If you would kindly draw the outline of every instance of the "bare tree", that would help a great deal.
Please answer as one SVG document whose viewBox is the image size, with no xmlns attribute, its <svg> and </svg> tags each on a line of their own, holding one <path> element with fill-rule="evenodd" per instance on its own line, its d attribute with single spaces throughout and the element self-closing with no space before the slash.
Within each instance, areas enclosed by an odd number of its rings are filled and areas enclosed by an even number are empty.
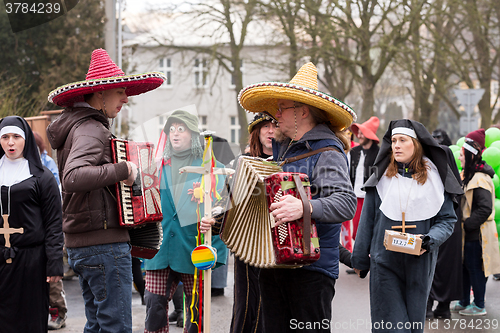
<svg viewBox="0 0 500 333">
<path fill-rule="evenodd" d="M 479 101 L 478 106 L 481 116 L 481 126 L 486 128 L 490 126 L 492 121 L 496 123 L 500 120 L 500 114 L 498 114 L 492 119 L 493 110 L 498 100 L 498 91 L 492 106 L 491 102 L 492 98 L 491 93 L 491 83 L 494 78 L 498 79 L 498 71 L 500 51 L 500 15 L 499 2 L 495 0 L 456 0 L 461 11 L 460 15 L 456 15 L 455 25 L 460 29 L 460 34 L 455 42 L 453 51 L 461 56 L 453 58 L 453 63 L 455 72 L 464 83 L 470 88 L 476 88 L 475 82 L 479 82 L 479 87 L 485 90 L 481 100 Z"/>
<path fill-rule="evenodd" d="M 202 37 L 210 38 L 214 42 L 209 45 L 178 45 L 175 41 L 156 39 L 160 47 L 164 47 L 175 52 L 193 52 L 198 55 L 202 54 L 207 55 L 210 62 L 217 65 L 216 72 L 225 71 L 230 74 L 233 80 L 235 94 L 242 90 L 243 86 L 241 67 L 242 60 L 241 51 L 245 44 L 249 26 L 256 13 L 257 0 L 210 0 L 188 5 L 182 14 L 191 16 L 188 29 L 194 31 L 201 32 Z M 243 130 L 247 127 L 246 113 L 235 97 L 238 113 L 238 123 Z M 240 150 L 244 151 L 248 141 L 248 135 L 247 131 L 242 130 L 239 140 Z"/>
<path fill-rule="evenodd" d="M 414 108 L 413 117 L 429 128 L 435 128 L 438 124 L 438 113 L 442 102 L 448 103 L 458 119 L 458 112 L 448 96 L 451 87 L 457 84 L 456 79 L 452 80 L 453 73 L 450 59 L 457 56 L 452 50 L 452 45 L 456 39 L 458 34 L 454 21 L 458 9 L 458 5 L 455 0 L 435 0 L 421 11 L 416 22 L 419 28 L 412 31 L 408 40 L 402 47 L 396 58 L 397 65 L 408 75 L 413 87 L 408 91 L 414 100 Z"/>
<path fill-rule="evenodd" d="M 374 97 L 375 87 L 386 69 L 402 46 L 407 40 L 413 31 L 418 28 L 418 22 L 419 14 L 427 0 L 408 1 L 404 0 L 390 0 L 386 1 L 378 0 L 329 0 L 335 7 L 335 14 L 332 18 L 332 26 L 343 28 L 337 32 L 354 41 L 357 50 L 356 58 L 348 59 L 356 66 L 356 70 L 362 89 L 361 121 L 367 119 L 374 114 Z"/>
</svg>

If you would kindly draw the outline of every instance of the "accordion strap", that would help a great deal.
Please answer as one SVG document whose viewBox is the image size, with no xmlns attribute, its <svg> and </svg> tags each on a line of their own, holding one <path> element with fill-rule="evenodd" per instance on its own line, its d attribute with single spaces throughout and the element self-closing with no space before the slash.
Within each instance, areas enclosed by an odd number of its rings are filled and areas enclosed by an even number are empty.
<svg viewBox="0 0 500 333">
<path fill-rule="evenodd" d="M 294 173 L 293 178 L 301 200 L 303 204 L 303 239 L 304 249 L 303 251 L 304 255 L 310 255 L 311 231 L 311 210 L 310 203 L 303 186 L 299 175 Z"/>
<path fill-rule="evenodd" d="M 304 154 L 298 155 L 294 157 L 287 158 L 280 163 L 279 162 L 279 166 L 281 166 L 285 164 L 294 162 L 298 160 L 306 158 L 322 152 L 334 150 L 335 151 L 339 151 L 337 148 L 333 147 L 326 147 L 318 149 L 317 149 Z"/>
</svg>

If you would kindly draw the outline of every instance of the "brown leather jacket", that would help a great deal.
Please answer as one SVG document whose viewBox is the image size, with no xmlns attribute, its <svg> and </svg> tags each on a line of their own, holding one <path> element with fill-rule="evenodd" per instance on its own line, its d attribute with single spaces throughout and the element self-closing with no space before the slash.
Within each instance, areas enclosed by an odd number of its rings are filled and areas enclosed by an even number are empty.
<svg viewBox="0 0 500 333">
<path fill-rule="evenodd" d="M 66 108 L 61 115 L 47 129 L 48 138 L 53 148 L 57 150 L 58 167 L 61 179 L 63 202 L 63 230 L 65 234 L 65 242 L 67 247 L 80 247 L 129 241 L 128 231 L 124 228 L 119 226 L 117 203 L 115 197 L 114 184 L 129 177 L 126 162 L 112 164 L 110 134 L 108 121 L 102 112 L 89 107 Z"/>
</svg>

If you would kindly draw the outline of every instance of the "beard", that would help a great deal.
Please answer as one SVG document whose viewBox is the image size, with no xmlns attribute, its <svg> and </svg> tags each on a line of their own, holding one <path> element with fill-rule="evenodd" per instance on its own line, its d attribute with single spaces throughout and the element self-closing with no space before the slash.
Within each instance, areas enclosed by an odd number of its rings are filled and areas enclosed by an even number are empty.
<svg viewBox="0 0 500 333">
<path fill-rule="evenodd" d="M 281 130 L 281 129 L 277 127 L 274 132 L 274 138 L 277 142 L 282 143 L 288 138 Z"/>
</svg>

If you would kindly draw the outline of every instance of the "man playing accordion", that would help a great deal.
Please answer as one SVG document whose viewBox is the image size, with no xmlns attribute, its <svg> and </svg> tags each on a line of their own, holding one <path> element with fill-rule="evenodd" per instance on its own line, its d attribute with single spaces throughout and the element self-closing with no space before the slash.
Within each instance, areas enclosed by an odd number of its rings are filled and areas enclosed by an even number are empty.
<svg viewBox="0 0 500 333">
<path fill-rule="evenodd" d="M 278 125 L 273 143 L 273 159 L 280 164 L 284 172 L 297 172 L 306 174 L 311 182 L 312 199 L 310 203 L 311 216 L 316 222 L 321 256 L 315 263 L 295 269 L 279 268 L 261 268 L 259 280 L 263 309 L 263 320 L 264 332 L 286 332 L 307 327 L 309 332 L 330 332 L 329 324 L 332 317 L 332 301 L 335 293 L 334 286 L 339 272 L 339 238 L 341 223 L 352 218 L 356 209 L 356 200 L 349 177 L 347 159 L 343 149 L 348 146 L 348 139 L 343 136 L 341 131 L 350 125 L 356 116 L 350 107 L 330 96 L 318 91 L 316 67 L 311 63 L 304 65 L 289 83 L 264 82 L 248 86 L 239 93 L 239 101 L 243 108 L 252 112 L 268 112 L 277 119 Z M 285 194 L 280 201 L 271 204 L 270 209 L 277 226 L 300 219 L 304 214 L 304 209 L 301 199 Z M 202 229 L 207 229 L 210 221 L 202 219 Z M 305 157 L 300 156 L 308 153 L 313 153 Z"/>
<path fill-rule="evenodd" d="M 112 163 L 110 119 L 116 118 L 123 105 L 128 102 L 128 97 L 147 92 L 160 86 L 165 78 L 163 74 L 154 72 L 135 75 L 126 75 L 111 59 L 104 49 L 93 50 L 89 69 L 85 81 L 74 82 L 57 88 L 49 94 L 49 101 L 66 109 L 47 129 L 48 138 L 53 148 L 57 149 L 57 154 L 61 179 L 63 202 L 63 228 L 70 266 L 78 274 L 84 300 L 87 320 L 84 332 L 132 332 L 132 314 L 131 310 L 132 290 L 131 245 L 128 230 L 120 226 L 116 199 L 110 188 L 118 182 L 122 181 L 129 186 L 133 184 L 137 174 L 137 166 L 131 162 Z"/>
</svg>

